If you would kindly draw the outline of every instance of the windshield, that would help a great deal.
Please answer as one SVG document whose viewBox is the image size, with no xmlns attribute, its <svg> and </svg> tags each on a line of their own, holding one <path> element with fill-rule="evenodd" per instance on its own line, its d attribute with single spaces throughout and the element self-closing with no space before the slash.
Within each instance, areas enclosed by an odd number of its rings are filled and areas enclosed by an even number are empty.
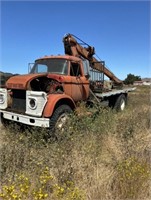
<svg viewBox="0 0 151 200">
<path fill-rule="evenodd" d="M 64 59 L 43 59 L 45 60 L 40 60 L 36 61 L 30 73 L 51 73 L 62 74 L 67 75 L 68 71 L 68 61 Z"/>
</svg>

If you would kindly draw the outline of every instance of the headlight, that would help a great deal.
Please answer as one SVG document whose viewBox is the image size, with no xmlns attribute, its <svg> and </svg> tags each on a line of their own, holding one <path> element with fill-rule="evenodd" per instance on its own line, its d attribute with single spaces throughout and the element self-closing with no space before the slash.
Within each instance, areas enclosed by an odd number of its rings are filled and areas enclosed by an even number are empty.
<svg viewBox="0 0 151 200">
<path fill-rule="evenodd" d="M 4 95 L 2 94 L 0 94 L 0 104 L 3 104 L 5 101 Z"/>
<path fill-rule="evenodd" d="M 37 104 L 37 100 L 34 98 L 30 98 L 29 101 L 29 108 L 34 110 L 35 108 L 36 110 Z"/>
</svg>

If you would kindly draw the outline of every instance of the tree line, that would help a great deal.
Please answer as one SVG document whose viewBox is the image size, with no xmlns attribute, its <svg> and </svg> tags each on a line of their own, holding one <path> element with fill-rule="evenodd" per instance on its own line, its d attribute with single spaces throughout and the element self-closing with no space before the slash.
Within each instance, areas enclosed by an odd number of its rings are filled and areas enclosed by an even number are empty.
<svg viewBox="0 0 151 200">
<path fill-rule="evenodd" d="M 128 74 L 124 81 L 124 84 L 132 84 L 136 81 L 141 81 L 142 80 L 140 76 L 136 76 L 136 75 L 129 73 L 131 74 Z"/>
</svg>

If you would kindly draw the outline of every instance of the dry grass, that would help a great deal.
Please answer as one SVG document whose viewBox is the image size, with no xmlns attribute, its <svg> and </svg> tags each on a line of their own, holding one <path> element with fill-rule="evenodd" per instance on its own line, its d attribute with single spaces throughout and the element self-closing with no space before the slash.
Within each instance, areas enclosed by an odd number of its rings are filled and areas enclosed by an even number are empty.
<svg viewBox="0 0 151 200">
<path fill-rule="evenodd" d="M 83 118 L 83 115 L 73 116 L 60 140 L 56 141 L 50 141 L 46 142 L 43 138 L 45 130 L 39 132 L 33 131 L 32 133 L 26 130 L 24 133 L 17 130 L 12 130 L 1 127 L 0 142 L 0 189 L 5 185 L 10 188 L 14 183 L 15 188 L 11 195 L 8 195 L 9 188 L 2 191 L 3 196 L 5 192 L 5 197 L 0 197 L 3 199 L 15 199 L 13 196 L 16 191 L 17 198 L 24 199 L 39 199 L 88 200 L 129 200 L 133 199 L 138 200 L 147 200 L 151 199 L 150 188 L 151 184 L 151 162 L 150 158 L 151 148 L 150 121 L 150 92 L 149 87 L 139 87 L 134 93 L 130 93 L 129 98 L 129 103 L 126 110 L 121 113 L 114 113 L 113 110 L 106 109 L 102 109 L 98 115 L 94 112 L 92 116 L 88 115 Z M 17 175 L 23 175 L 28 178 L 30 183 L 25 195 L 19 188 Z M 40 185 L 40 177 L 46 167 L 48 172 L 45 177 L 46 181 L 45 185 Z M 53 180 L 48 178 L 53 175 Z M 36 194 L 31 194 L 34 189 Z"/>
</svg>

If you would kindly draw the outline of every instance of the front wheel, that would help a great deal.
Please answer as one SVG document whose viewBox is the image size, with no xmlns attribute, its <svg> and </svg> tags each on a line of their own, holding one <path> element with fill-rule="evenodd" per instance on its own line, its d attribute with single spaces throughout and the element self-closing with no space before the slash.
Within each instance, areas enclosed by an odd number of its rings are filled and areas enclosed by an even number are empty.
<svg viewBox="0 0 151 200">
<path fill-rule="evenodd" d="M 6 128 L 6 126 L 7 128 L 10 123 L 10 121 L 4 118 L 3 117 L 1 113 L 0 120 L 0 124 L 4 127 Z"/>
<path fill-rule="evenodd" d="M 121 95 L 117 97 L 114 107 L 115 110 L 118 111 L 123 111 L 124 110 L 126 106 L 127 100 L 126 96 L 123 94 L 121 94 Z"/>
<path fill-rule="evenodd" d="M 50 130 L 54 131 L 58 130 L 56 131 L 62 131 L 60 132 L 64 131 L 65 126 L 68 119 L 69 114 L 72 112 L 72 108 L 71 110 L 70 106 L 66 105 L 60 105 L 54 112 L 50 120 Z"/>
</svg>

